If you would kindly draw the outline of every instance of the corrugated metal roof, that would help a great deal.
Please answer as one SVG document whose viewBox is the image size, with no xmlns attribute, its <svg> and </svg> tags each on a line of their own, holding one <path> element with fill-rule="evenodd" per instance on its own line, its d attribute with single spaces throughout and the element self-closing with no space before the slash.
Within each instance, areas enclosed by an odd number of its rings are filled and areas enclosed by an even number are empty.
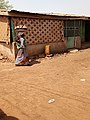
<svg viewBox="0 0 90 120">
<path fill-rule="evenodd" d="M 81 17 L 85 17 L 85 16 L 73 14 L 68 14 L 56 13 L 50 13 L 50 15 L 54 15 L 61 16 L 68 16 Z"/>
<path fill-rule="evenodd" d="M 8 11 L 4 9 L 1 9 L 0 11 L 0 15 L 12 16 L 16 16 L 21 17 L 21 16 L 25 17 L 29 17 L 29 16 L 33 18 L 33 17 L 37 18 L 40 18 L 38 17 L 42 18 L 45 17 L 43 18 L 48 17 L 46 18 L 50 19 L 50 17 L 54 19 L 56 18 L 57 19 L 61 19 L 59 18 L 64 19 L 77 19 L 90 20 L 90 17 L 77 15 L 73 14 L 68 14 L 54 13 L 34 13 L 30 12 L 20 11 L 14 10 Z M 37 17 L 35 17 L 35 16 L 36 16 Z"/>
<path fill-rule="evenodd" d="M 35 13 L 23 11 L 11 10 L 11 12 L 18 12 L 25 13 L 34 14 L 38 14 L 49 15 L 62 16 L 68 16 L 81 17 L 90 17 L 90 16 L 86 16 L 73 14 L 68 14 L 56 13 L 50 12 L 52 13 Z"/>
</svg>

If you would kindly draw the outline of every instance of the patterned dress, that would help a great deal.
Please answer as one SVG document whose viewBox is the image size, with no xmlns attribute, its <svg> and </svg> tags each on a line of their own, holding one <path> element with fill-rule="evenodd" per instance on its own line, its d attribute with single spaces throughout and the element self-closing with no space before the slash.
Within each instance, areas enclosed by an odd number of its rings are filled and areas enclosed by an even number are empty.
<svg viewBox="0 0 90 120">
<path fill-rule="evenodd" d="M 17 45 L 18 51 L 15 63 L 16 66 L 23 65 L 29 65 L 29 60 L 28 55 L 26 51 L 26 48 L 25 39 L 21 37 L 19 40 L 18 47 Z"/>
</svg>

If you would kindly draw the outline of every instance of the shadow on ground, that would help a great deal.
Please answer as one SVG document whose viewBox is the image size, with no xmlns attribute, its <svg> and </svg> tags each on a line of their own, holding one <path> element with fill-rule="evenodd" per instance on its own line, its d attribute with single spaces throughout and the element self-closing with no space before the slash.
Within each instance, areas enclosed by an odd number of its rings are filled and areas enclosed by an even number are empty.
<svg viewBox="0 0 90 120">
<path fill-rule="evenodd" d="M 42 63 L 40 61 L 34 60 L 30 62 L 30 66 L 33 66 L 31 65 Z"/>
<path fill-rule="evenodd" d="M 11 116 L 7 116 L 6 113 L 4 113 L 0 108 L 0 120 L 20 120 L 18 118 Z"/>
</svg>

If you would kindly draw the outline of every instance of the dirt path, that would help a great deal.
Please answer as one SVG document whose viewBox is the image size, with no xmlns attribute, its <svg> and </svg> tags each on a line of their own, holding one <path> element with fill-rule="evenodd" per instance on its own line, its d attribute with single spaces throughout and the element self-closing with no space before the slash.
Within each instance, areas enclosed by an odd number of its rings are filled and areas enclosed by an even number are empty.
<svg viewBox="0 0 90 120">
<path fill-rule="evenodd" d="M 35 62 L 32 66 L 19 67 L 15 67 L 14 63 L 4 62 L 0 62 L 0 109 L 9 116 L 13 116 L 11 120 L 63 120 L 90 120 L 90 49 L 86 49 L 86 50 L 79 51 L 75 53 L 66 54 L 62 55 L 57 55 L 51 58 L 40 59 Z M 56 100 L 52 103 L 50 105 L 48 102 L 51 98 L 52 99 Z"/>
</svg>

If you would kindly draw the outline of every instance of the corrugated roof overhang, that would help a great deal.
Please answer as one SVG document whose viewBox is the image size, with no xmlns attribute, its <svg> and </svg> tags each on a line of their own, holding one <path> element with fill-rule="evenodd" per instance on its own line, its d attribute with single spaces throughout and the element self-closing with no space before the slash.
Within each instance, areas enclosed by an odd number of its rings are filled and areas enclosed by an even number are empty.
<svg viewBox="0 0 90 120">
<path fill-rule="evenodd" d="M 37 19 L 51 19 L 55 20 L 53 19 L 60 20 L 90 20 L 90 17 L 82 16 L 69 15 L 69 14 L 66 15 L 62 14 L 64 15 L 52 13 L 48 14 L 50 13 L 45 14 L 47 13 L 33 13 L 20 11 L 14 10 L 10 10 L 12 11 L 0 11 L 0 15 L 6 16 L 17 17 L 25 17 L 30 18 L 34 19 L 32 18 Z"/>
<path fill-rule="evenodd" d="M 25 12 L 20 11 L 12 10 L 8 12 L 9 17 L 10 16 L 17 17 L 26 17 L 31 18 L 44 19 L 51 19 L 64 20 L 90 20 L 90 18 L 89 17 L 81 16 L 74 16 L 66 15 L 68 16 L 63 15 L 51 14 L 35 13 Z"/>
</svg>

